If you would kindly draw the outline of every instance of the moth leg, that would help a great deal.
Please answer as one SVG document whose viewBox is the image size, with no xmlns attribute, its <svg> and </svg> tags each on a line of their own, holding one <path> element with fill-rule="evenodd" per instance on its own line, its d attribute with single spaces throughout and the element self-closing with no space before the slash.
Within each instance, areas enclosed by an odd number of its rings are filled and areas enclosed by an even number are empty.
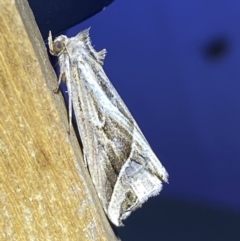
<svg viewBox="0 0 240 241">
<path fill-rule="evenodd" d="M 68 130 L 68 134 L 70 134 L 70 131 L 72 127 L 72 90 L 70 81 L 65 82 L 67 83 L 68 95 L 69 100 L 68 105 L 68 113 L 69 117 Z"/>
<path fill-rule="evenodd" d="M 70 130 L 72 125 L 72 97 L 71 84 L 69 84 L 67 88 L 68 88 L 69 100 L 69 105 L 68 103 L 69 107 L 68 106 L 69 110 L 69 114 L 68 129 L 67 131 L 69 135 L 70 134 Z M 63 73 L 61 72 L 58 79 L 57 86 L 53 91 L 53 92 L 57 94 L 59 92 L 61 83 L 62 81 L 66 82 L 66 78 L 65 73 Z M 67 83 L 68 85 L 68 80 Z"/>
<path fill-rule="evenodd" d="M 54 93 L 58 93 L 60 89 L 61 82 L 65 79 L 67 79 L 65 77 L 65 73 L 60 73 L 57 84 L 57 86 L 53 91 Z"/>
<path fill-rule="evenodd" d="M 87 157 L 85 153 L 84 152 L 84 148 L 83 150 L 83 156 L 85 167 L 88 167 Z"/>
</svg>

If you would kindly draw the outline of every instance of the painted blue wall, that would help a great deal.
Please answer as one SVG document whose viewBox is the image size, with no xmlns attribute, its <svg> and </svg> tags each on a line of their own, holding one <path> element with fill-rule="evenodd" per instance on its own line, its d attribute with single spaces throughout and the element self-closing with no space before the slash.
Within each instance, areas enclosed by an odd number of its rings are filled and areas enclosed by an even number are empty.
<svg viewBox="0 0 240 241">
<path fill-rule="evenodd" d="M 136 1 L 116 0 L 113 4 L 103 11 L 90 19 L 68 31 L 68 36 L 73 36 L 81 30 L 91 26 L 90 34 L 93 44 L 98 51 L 105 47 L 108 52 L 105 62 L 104 68 L 112 82 L 129 108 L 155 152 L 169 172 L 169 185 L 165 185 L 160 196 L 149 201 L 156 210 L 157 201 L 161 206 L 161 199 L 181 200 L 186 203 L 215 208 L 240 215 L 240 93 L 240 2 L 235 0 L 204 0 L 200 1 L 188 0 L 140 0 Z M 215 240 L 211 238 L 197 239 L 194 235 L 189 239 L 184 235 L 185 240 Z M 144 234 L 136 240 L 146 240 Z M 218 240 L 225 237 L 219 235 Z M 164 236 L 166 240 L 174 240 Z M 149 219 L 146 224 L 150 223 Z"/>
</svg>

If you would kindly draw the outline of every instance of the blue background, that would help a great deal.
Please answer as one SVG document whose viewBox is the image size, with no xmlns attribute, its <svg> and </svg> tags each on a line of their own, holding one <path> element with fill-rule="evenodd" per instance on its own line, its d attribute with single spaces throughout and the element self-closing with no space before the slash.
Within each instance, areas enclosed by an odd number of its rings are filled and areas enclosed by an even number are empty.
<svg viewBox="0 0 240 241">
<path fill-rule="evenodd" d="M 117 0 L 106 9 L 90 19 L 68 31 L 68 36 L 74 36 L 80 31 L 91 26 L 90 36 L 96 50 L 107 49 L 108 53 L 105 61 L 104 68 L 108 76 L 129 108 L 155 152 L 166 168 L 170 175 L 169 184 L 164 185 L 161 195 L 150 199 L 142 208 L 135 212 L 124 222 L 126 226 L 116 230 L 122 240 L 183 240 L 187 241 L 208 240 L 240 240 L 240 96 L 240 2 L 236 0 L 204 0 L 200 1 L 188 0 L 140 0 L 136 1 Z"/>
</svg>

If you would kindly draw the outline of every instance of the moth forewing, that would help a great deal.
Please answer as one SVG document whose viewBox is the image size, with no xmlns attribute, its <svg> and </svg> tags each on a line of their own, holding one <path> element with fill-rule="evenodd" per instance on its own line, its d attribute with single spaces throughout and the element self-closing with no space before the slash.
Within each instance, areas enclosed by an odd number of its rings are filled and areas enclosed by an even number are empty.
<svg viewBox="0 0 240 241">
<path fill-rule="evenodd" d="M 167 182 L 168 174 L 152 150 L 126 106 L 114 88 L 103 70 L 102 66 L 106 51 L 96 52 L 91 44 L 89 36 L 89 30 L 84 30 L 74 37 L 70 38 L 62 35 L 53 40 L 49 34 L 49 41 L 50 53 L 59 57 L 60 72 L 59 83 L 62 75 L 66 77 L 69 99 L 69 111 L 70 125 L 72 114 L 71 115 L 72 104 L 76 116 L 77 124 L 83 147 L 84 159 L 88 167 L 91 177 L 99 198 L 105 211 L 111 222 L 118 226 L 122 226 L 122 220 L 129 216 L 133 211 L 142 205 L 149 197 L 157 195 L 162 190 L 162 181 Z"/>
<path fill-rule="evenodd" d="M 109 215 L 111 219 L 117 226 L 121 225 L 121 221 L 131 214 L 131 212 L 141 206 L 149 197 L 157 195 L 161 191 L 162 187 L 162 181 L 167 181 L 168 176 L 166 171 L 157 158 L 146 141 L 141 132 L 140 133 L 137 127 L 133 133 L 134 138 L 132 144 L 132 148 L 131 153 L 128 159 L 127 159 L 120 172 L 118 178 L 108 209 Z M 122 190 L 121 192 L 118 190 Z"/>
</svg>

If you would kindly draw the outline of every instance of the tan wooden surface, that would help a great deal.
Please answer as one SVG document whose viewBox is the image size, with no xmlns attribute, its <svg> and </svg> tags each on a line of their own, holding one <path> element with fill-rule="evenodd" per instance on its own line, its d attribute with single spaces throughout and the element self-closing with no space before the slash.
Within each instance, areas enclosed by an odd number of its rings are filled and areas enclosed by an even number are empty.
<svg viewBox="0 0 240 241">
<path fill-rule="evenodd" d="M 57 95 L 52 91 L 56 86 L 56 77 L 49 62 L 45 46 L 39 32 L 33 15 L 26 0 L 0 0 L 0 142 L 0 240 L 89 240 L 117 240 L 105 216 L 95 192 L 87 170 L 82 160 L 81 150 L 74 134 L 69 136 L 67 132 L 68 123 L 66 110 L 61 93 Z"/>
</svg>

